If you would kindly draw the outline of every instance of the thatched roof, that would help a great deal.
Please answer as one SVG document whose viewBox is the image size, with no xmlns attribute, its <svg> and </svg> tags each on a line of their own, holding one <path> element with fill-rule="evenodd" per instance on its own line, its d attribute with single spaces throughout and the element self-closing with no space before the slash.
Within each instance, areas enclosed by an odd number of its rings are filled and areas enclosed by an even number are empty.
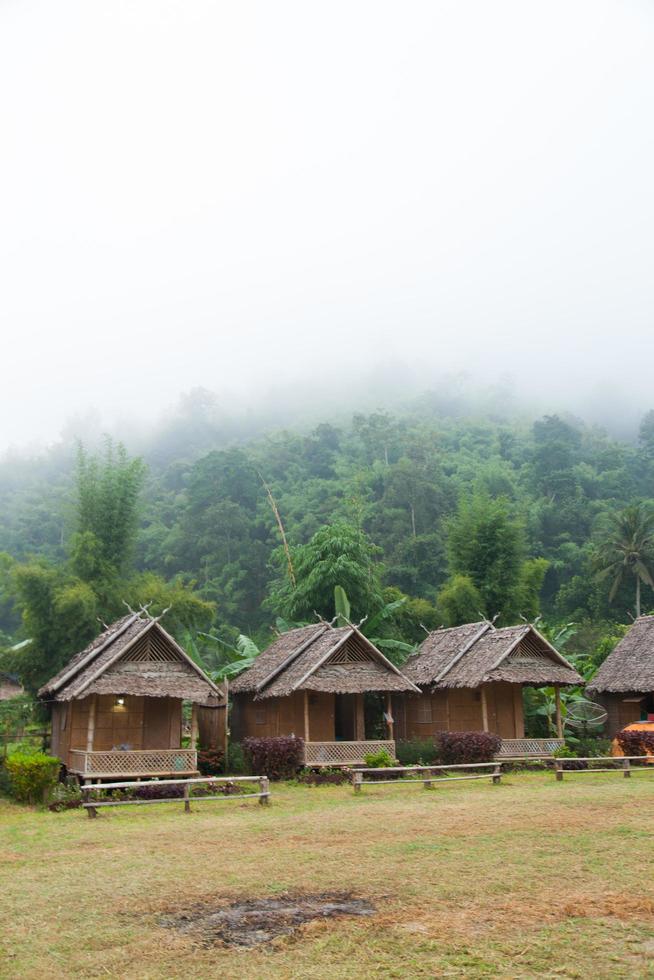
<svg viewBox="0 0 654 980">
<path fill-rule="evenodd" d="M 633 624 L 625 636 L 617 645 L 600 667 L 587 689 L 589 694 L 610 693 L 648 693 L 654 691 L 654 616 L 640 616 Z"/>
<path fill-rule="evenodd" d="M 583 679 L 574 669 L 534 627 L 528 624 L 497 629 L 489 622 L 479 622 L 459 627 L 434 631 L 425 640 L 417 654 L 410 658 L 404 666 L 404 672 L 417 684 L 435 689 L 458 688 L 475 688 L 484 683 L 502 681 L 537 686 L 556 684 L 573 685 L 583 683 Z"/>
<path fill-rule="evenodd" d="M 307 690 L 340 693 L 363 693 L 367 691 L 415 691 L 419 690 L 375 646 L 353 626 L 336 628 L 324 623 L 287 631 L 256 658 L 254 665 L 233 681 L 231 685 L 232 693 L 252 692 L 256 699 L 288 696 L 296 690 Z"/>
<path fill-rule="evenodd" d="M 39 698 L 64 701 L 87 697 L 92 694 L 128 694 L 155 697 L 174 697 L 198 702 L 219 703 L 224 702 L 224 694 L 189 657 L 158 621 L 143 613 L 132 613 L 110 625 L 83 650 L 74 656 L 64 668 L 39 690 Z"/>
<path fill-rule="evenodd" d="M 0 701 L 8 700 L 25 692 L 18 678 L 13 675 L 6 673 L 0 673 Z"/>
</svg>

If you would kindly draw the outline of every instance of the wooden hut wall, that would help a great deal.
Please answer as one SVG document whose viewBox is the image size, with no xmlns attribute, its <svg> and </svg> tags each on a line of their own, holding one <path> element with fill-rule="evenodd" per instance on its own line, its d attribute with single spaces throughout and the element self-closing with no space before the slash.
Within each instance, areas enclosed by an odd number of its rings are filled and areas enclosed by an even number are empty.
<svg viewBox="0 0 654 980">
<path fill-rule="evenodd" d="M 93 751 L 108 751 L 119 745 L 128 745 L 134 750 L 152 748 L 178 748 L 181 740 L 182 704 L 181 699 L 125 696 L 125 705 L 116 704 L 116 695 L 92 695 L 80 701 L 58 702 L 53 705 L 52 722 L 52 752 L 64 761 L 69 749 L 87 749 L 89 711 L 92 698 L 97 697 L 93 741 Z"/>
<path fill-rule="evenodd" d="M 608 713 L 607 721 L 604 726 L 604 731 L 608 737 L 612 737 L 619 731 L 629 724 L 640 721 L 642 716 L 646 695 L 639 693 L 604 693 L 598 695 L 593 699 L 605 707 Z"/>
<path fill-rule="evenodd" d="M 304 738 L 304 691 L 297 691 L 286 697 L 255 700 L 251 694 L 237 694 L 233 696 L 233 706 L 230 726 L 233 740 L 239 741 L 245 737 L 259 736 L 263 737 L 294 734 Z M 334 697 L 333 693 L 308 692 L 309 724 L 309 736 L 311 741 L 334 741 Z"/>
<path fill-rule="evenodd" d="M 483 718 L 481 689 L 461 688 L 449 688 L 432 692 L 426 691 L 420 696 L 407 695 L 403 700 L 395 696 L 393 706 L 396 736 L 403 739 L 421 739 L 430 738 L 442 731 L 483 731 Z M 485 685 L 488 722 L 488 729 L 504 738 L 524 738 L 524 723 L 521 685 L 498 682 Z"/>
<path fill-rule="evenodd" d="M 226 731 L 226 720 L 225 707 L 210 707 L 199 706 L 197 710 L 199 739 L 199 745 L 203 748 L 225 751 L 227 742 Z"/>
</svg>

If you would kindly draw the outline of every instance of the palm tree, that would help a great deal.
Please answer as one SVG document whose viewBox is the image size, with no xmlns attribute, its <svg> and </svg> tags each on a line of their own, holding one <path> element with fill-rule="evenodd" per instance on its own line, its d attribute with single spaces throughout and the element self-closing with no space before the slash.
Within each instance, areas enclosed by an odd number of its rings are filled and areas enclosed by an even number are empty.
<svg viewBox="0 0 654 980">
<path fill-rule="evenodd" d="M 611 529 L 602 543 L 596 558 L 596 564 L 601 576 L 612 581 L 609 596 L 609 602 L 614 600 L 626 576 L 633 575 L 636 583 L 636 617 L 641 616 L 641 584 L 645 583 L 654 589 L 654 578 L 650 569 L 654 567 L 654 513 L 641 503 L 635 503 L 613 516 Z"/>
</svg>

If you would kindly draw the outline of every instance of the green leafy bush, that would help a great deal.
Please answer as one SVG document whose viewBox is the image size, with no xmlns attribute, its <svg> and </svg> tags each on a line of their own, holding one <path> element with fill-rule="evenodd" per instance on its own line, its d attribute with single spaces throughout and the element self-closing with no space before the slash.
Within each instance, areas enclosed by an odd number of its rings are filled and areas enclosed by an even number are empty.
<svg viewBox="0 0 654 980">
<path fill-rule="evenodd" d="M 227 763 L 225 767 L 225 772 L 232 775 L 245 775 L 249 774 L 249 770 L 243 747 L 241 743 L 235 742 L 229 744 Z"/>
<path fill-rule="evenodd" d="M 431 739 L 424 739 L 422 740 L 405 740 L 396 742 L 396 752 L 399 763 L 404 766 L 415 765 L 436 765 L 440 760 L 439 746 Z"/>
<path fill-rule="evenodd" d="M 375 753 L 371 753 L 364 755 L 364 763 L 370 768 L 386 768 L 394 765 L 394 761 L 387 751 L 383 749 Z"/>
<path fill-rule="evenodd" d="M 15 753 L 7 759 L 6 766 L 10 779 L 10 792 L 18 801 L 32 803 L 45 802 L 57 782 L 61 764 L 59 759 L 40 752 L 31 754 Z"/>
<path fill-rule="evenodd" d="M 72 782 L 67 784 L 59 782 L 54 787 L 50 795 L 50 801 L 48 809 L 54 812 L 58 812 L 74 808 L 78 808 L 82 806 L 82 797 L 81 790 L 78 784 Z"/>
</svg>

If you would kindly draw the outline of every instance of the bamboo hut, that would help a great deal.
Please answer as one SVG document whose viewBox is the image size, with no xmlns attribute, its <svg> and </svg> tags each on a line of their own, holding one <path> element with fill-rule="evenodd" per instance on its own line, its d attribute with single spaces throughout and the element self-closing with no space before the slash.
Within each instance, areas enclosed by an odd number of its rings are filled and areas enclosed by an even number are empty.
<svg viewBox="0 0 654 980">
<path fill-rule="evenodd" d="M 83 777 L 105 778 L 119 776 L 138 777 L 193 774 L 197 772 L 198 705 L 214 706 L 215 710 L 227 711 L 225 695 L 192 660 L 156 619 L 142 611 L 128 615 L 111 624 L 39 691 L 39 697 L 52 707 L 51 752 L 62 760 L 69 771 Z M 182 749 L 183 705 L 184 701 L 192 703 L 190 745 Z"/>
<path fill-rule="evenodd" d="M 639 617 L 600 667 L 587 689 L 588 694 L 603 705 L 608 713 L 606 731 L 612 735 L 633 722 L 654 720 L 654 615 Z"/>
<path fill-rule="evenodd" d="M 531 624 L 496 629 L 490 622 L 483 621 L 431 632 L 414 655 L 404 664 L 403 671 L 420 689 L 420 695 L 393 699 L 398 737 L 410 739 L 431 738 L 441 731 L 489 731 L 502 737 L 502 755 L 521 755 L 552 751 L 552 740 L 525 739 L 522 691 L 524 686 L 554 686 L 556 695 L 556 718 L 557 740 L 563 737 L 559 689 L 564 685 L 583 684 L 581 676 Z"/>
<path fill-rule="evenodd" d="M 0 675 L 0 701 L 9 700 L 24 693 L 24 689 L 17 677 L 11 674 L 2 672 Z"/>
<path fill-rule="evenodd" d="M 230 689 L 232 700 L 231 734 L 237 741 L 246 736 L 299 735 L 305 742 L 305 764 L 313 766 L 362 763 L 366 754 L 384 749 L 395 757 L 394 727 L 390 695 L 420 690 L 396 667 L 354 626 L 336 627 L 322 622 L 285 632 L 257 657 L 253 665 L 232 682 Z"/>
</svg>

